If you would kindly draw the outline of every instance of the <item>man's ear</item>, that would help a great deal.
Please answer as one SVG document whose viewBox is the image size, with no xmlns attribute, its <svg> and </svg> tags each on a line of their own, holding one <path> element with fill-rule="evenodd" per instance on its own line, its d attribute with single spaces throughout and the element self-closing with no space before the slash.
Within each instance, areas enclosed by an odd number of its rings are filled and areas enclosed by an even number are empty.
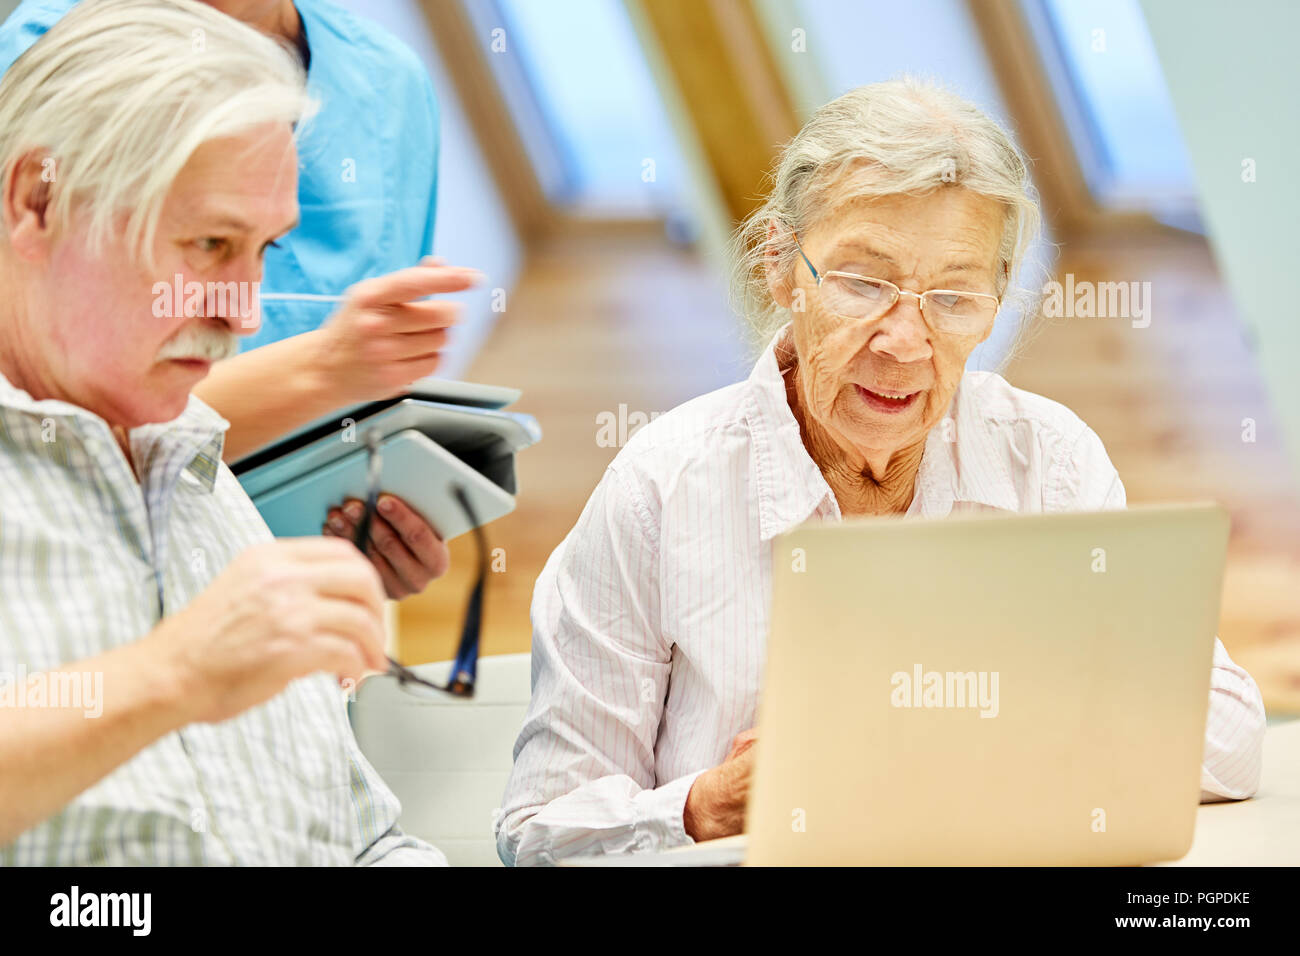
<svg viewBox="0 0 1300 956">
<path fill-rule="evenodd" d="M 779 267 L 779 258 L 774 248 L 777 228 L 775 221 L 769 221 L 767 233 L 767 251 L 764 258 L 765 277 L 768 285 L 769 292 L 774 302 L 782 308 L 790 308 L 792 300 L 792 291 L 790 287 L 788 272 L 783 272 Z"/>
<path fill-rule="evenodd" d="M 19 258 L 28 261 L 37 261 L 48 255 L 54 239 L 54 228 L 49 214 L 56 177 L 54 159 L 41 152 L 30 152 L 16 159 L 6 172 L 3 182 L 3 226 L 11 247 Z"/>
</svg>

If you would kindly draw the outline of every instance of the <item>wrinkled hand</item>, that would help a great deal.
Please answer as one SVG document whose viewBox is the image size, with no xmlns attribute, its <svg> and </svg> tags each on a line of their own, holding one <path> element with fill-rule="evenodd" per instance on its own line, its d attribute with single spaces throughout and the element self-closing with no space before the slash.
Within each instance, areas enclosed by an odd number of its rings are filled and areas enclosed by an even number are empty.
<svg viewBox="0 0 1300 956">
<path fill-rule="evenodd" d="M 724 762 L 696 777 L 688 794 L 683 814 L 684 829 L 696 842 L 743 833 L 748 793 L 754 764 L 753 746 L 757 739 L 757 731 L 752 728 L 735 736 Z"/>
<path fill-rule="evenodd" d="M 446 544 L 423 518 L 400 499 L 388 494 L 380 494 L 370 530 L 367 555 L 378 572 L 388 596 L 396 600 L 421 592 L 433 580 L 446 572 L 449 565 L 449 553 Z M 321 533 L 353 541 L 364 510 L 364 503 L 356 499 L 347 499 L 341 506 L 330 509 Z"/>
<path fill-rule="evenodd" d="M 441 261 L 428 256 L 420 265 L 356 283 L 348 289 L 340 309 L 319 329 L 311 333 L 315 358 L 311 364 L 339 405 L 384 399 L 400 394 L 407 385 L 436 371 L 447 343 L 448 328 L 458 320 L 460 303 L 422 297 L 439 293 L 452 293 L 469 289 L 482 278 L 476 270 L 442 265 Z"/>
<path fill-rule="evenodd" d="M 223 721 L 280 693 L 291 680 L 324 670 L 338 675 L 341 681 L 358 682 L 366 672 L 384 669 L 383 594 L 375 570 L 354 549 L 338 541 L 315 538 L 289 538 L 257 544 L 244 550 L 184 609 L 164 619 L 144 640 L 154 641 L 180 678 L 192 721 Z"/>
</svg>

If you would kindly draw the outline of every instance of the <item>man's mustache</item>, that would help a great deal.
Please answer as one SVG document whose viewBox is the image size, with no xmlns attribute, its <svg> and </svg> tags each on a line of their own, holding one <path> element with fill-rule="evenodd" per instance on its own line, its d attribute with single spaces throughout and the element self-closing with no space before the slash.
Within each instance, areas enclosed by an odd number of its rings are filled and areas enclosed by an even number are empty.
<svg viewBox="0 0 1300 956">
<path fill-rule="evenodd" d="M 161 347 L 157 356 L 159 360 L 182 359 L 200 359 L 216 362 L 233 356 L 238 351 L 237 336 L 229 328 L 203 323 L 196 323 L 183 327 Z"/>
</svg>

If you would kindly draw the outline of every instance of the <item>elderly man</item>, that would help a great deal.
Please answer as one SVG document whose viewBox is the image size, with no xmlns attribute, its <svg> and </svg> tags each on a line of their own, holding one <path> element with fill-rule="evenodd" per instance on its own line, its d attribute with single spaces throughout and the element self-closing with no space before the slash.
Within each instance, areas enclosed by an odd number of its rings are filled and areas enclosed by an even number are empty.
<svg viewBox="0 0 1300 956">
<path fill-rule="evenodd" d="M 1007 135 L 978 109 L 939 89 L 902 81 L 859 88 L 822 107 L 783 152 L 768 199 L 737 235 L 737 296 L 769 342 L 748 380 L 687 403 L 640 430 L 613 461 L 570 534 L 553 553 L 536 585 L 533 607 L 533 694 L 497 828 L 499 853 L 508 863 L 550 863 L 566 855 L 647 851 L 741 832 L 753 759 L 754 725 L 767 633 L 772 537 L 807 520 L 833 521 L 856 515 L 944 516 L 956 512 L 1040 512 L 1123 508 L 1125 490 L 1097 435 L 1063 405 L 1012 387 L 997 374 L 964 370 L 969 355 L 988 336 L 1039 218 L 1024 161 Z M 1264 713 L 1258 688 L 1216 640 L 1202 774 L 1204 799 L 1247 797 L 1258 785 Z"/>
<path fill-rule="evenodd" d="M 3 171 L 3 239 L 0 249 L 0 588 L 0 864 L 426 864 L 446 862 L 435 848 L 400 833 L 397 800 L 355 747 L 338 685 L 383 667 L 380 577 L 346 541 L 320 538 L 276 542 L 221 459 L 225 421 L 190 393 L 214 362 L 233 353 L 237 334 L 256 328 L 223 297 L 207 295 L 205 309 L 162 308 L 156 291 L 178 277 L 201 286 L 257 283 L 264 249 L 297 221 L 295 125 L 311 109 L 300 64 L 274 40 L 198 2 L 114 0 L 80 4 L 29 50 L 0 82 L 0 167 Z M 419 266 L 355 286 L 347 306 L 359 319 L 427 325 L 432 303 L 410 301 L 444 288 L 446 270 Z"/>
<path fill-rule="evenodd" d="M 262 31 L 293 50 L 308 72 L 309 93 L 322 106 L 299 135 L 299 223 L 264 252 L 263 324 L 242 341 L 243 353 L 218 364 L 194 391 L 229 422 L 222 455 L 230 462 L 344 405 L 388 398 L 437 368 L 445 341 L 446 313 L 430 312 L 423 326 L 349 308 L 337 309 L 331 295 L 356 282 L 414 264 L 432 250 L 438 141 L 436 98 L 423 64 L 397 37 L 325 0 L 206 0 L 209 5 Z M 370 532 L 370 553 L 391 599 L 422 592 L 449 565 L 447 547 L 417 513 L 395 496 L 384 495 Z M 76 0 L 25 0 L 0 27 L 0 69 L 5 69 L 76 4 Z M 323 533 L 353 539 L 362 503 L 354 500 L 321 514 Z M 458 291 L 472 284 L 474 272 L 448 270 L 444 291 Z M 197 51 L 205 45 L 201 35 L 192 42 Z"/>
</svg>

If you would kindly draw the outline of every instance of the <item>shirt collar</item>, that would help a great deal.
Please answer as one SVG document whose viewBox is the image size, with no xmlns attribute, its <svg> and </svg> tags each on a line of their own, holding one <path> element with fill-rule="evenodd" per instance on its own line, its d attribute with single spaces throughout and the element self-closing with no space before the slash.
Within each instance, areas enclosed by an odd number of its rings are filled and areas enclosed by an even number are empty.
<svg viewBox="0 0 1300 956">
<path fill-rule="evenodd" d="M 745 412 L 751 437 L 751 469 L 757 492 L 761 539 L 765 541 L 804 522 L 828 500 L 838 517 L 838 504 L 823 475 L 803 444 L 798 423 L 788 404 L 785 381 L 775 352 L 788 334 L 788 324 L 775 334 L 749 376 Z"/>
<path fill-rule="evenodd" d="M 205 491 L 212 492 L 219 471 L 224 447 L 224 437 L 230 423 L 199 398 L 191 395 L 184 411 L 179 417 L 169 422 L 149 424 L 133 429 L 130 433 L 131 448 L 138 463 L 147 462 L 161 453 L 170 455 L 173 448 L 182 447 L 187 463 L 183 471 L 193 476 Z"/>
<path fill-rule="evenodd" d="M 798 424 L 788 404 L 785 381 L 776 354 L 791 328 L 787 324 L 774 335 L 749 376 L 746 412 L 751 439 L 751 469 L 757 492 L 761 539 L 766 541 L 808 520 L 826 502 L 835 517 L 839 517 L 838 501 L 803 443 Z M 930 432 L 919 468 L 913 504 L 908 513 L 931 517 L 948 516 L 955 502 L 973 503 L 1007 511 L 1019 511 L 1014 481 L 989 422 L 983 416 L 978 391 L 993 377 L 964 375 L 946 414 Z"/>
<path fill-rule="evenodd" d="M 929 433 L 917 480 L 917 495 L 920 515 L 927 517 L 943 517 L 951 513 L 955 502 L 980 505 L 1013 513 L 1019 510 L 1018 494 L 1005 453 L 1006 441 L 997 438 L 995 421 L 985 415 L 980 394 L 982 388 L 997 380 L 994 375 L 964 374 L 946 414 Z"/>
<path fill-rule="evenodd" d="M 178 448 L 187 458 L 186 472 L 194 476 L 200 485 L 208 491 L 214 488 L 224 447 L 224 437 L 230 423 L 196 396 L 190 395 L 185 410 L 173 421 L 143 425 L 131 430 L 128 436 L 137 467 L 143 475 L 148 471 L 148 463 L 161 452 L 169 453 Z M 0 373 L 0 413 L 63 421 L 74 432 L 98 431 L 112 435 L 108 423 L 85 408 L 60 400 L 52 399 L 36 400 L 27 392 L 15 386 Z"/>
</svg>

